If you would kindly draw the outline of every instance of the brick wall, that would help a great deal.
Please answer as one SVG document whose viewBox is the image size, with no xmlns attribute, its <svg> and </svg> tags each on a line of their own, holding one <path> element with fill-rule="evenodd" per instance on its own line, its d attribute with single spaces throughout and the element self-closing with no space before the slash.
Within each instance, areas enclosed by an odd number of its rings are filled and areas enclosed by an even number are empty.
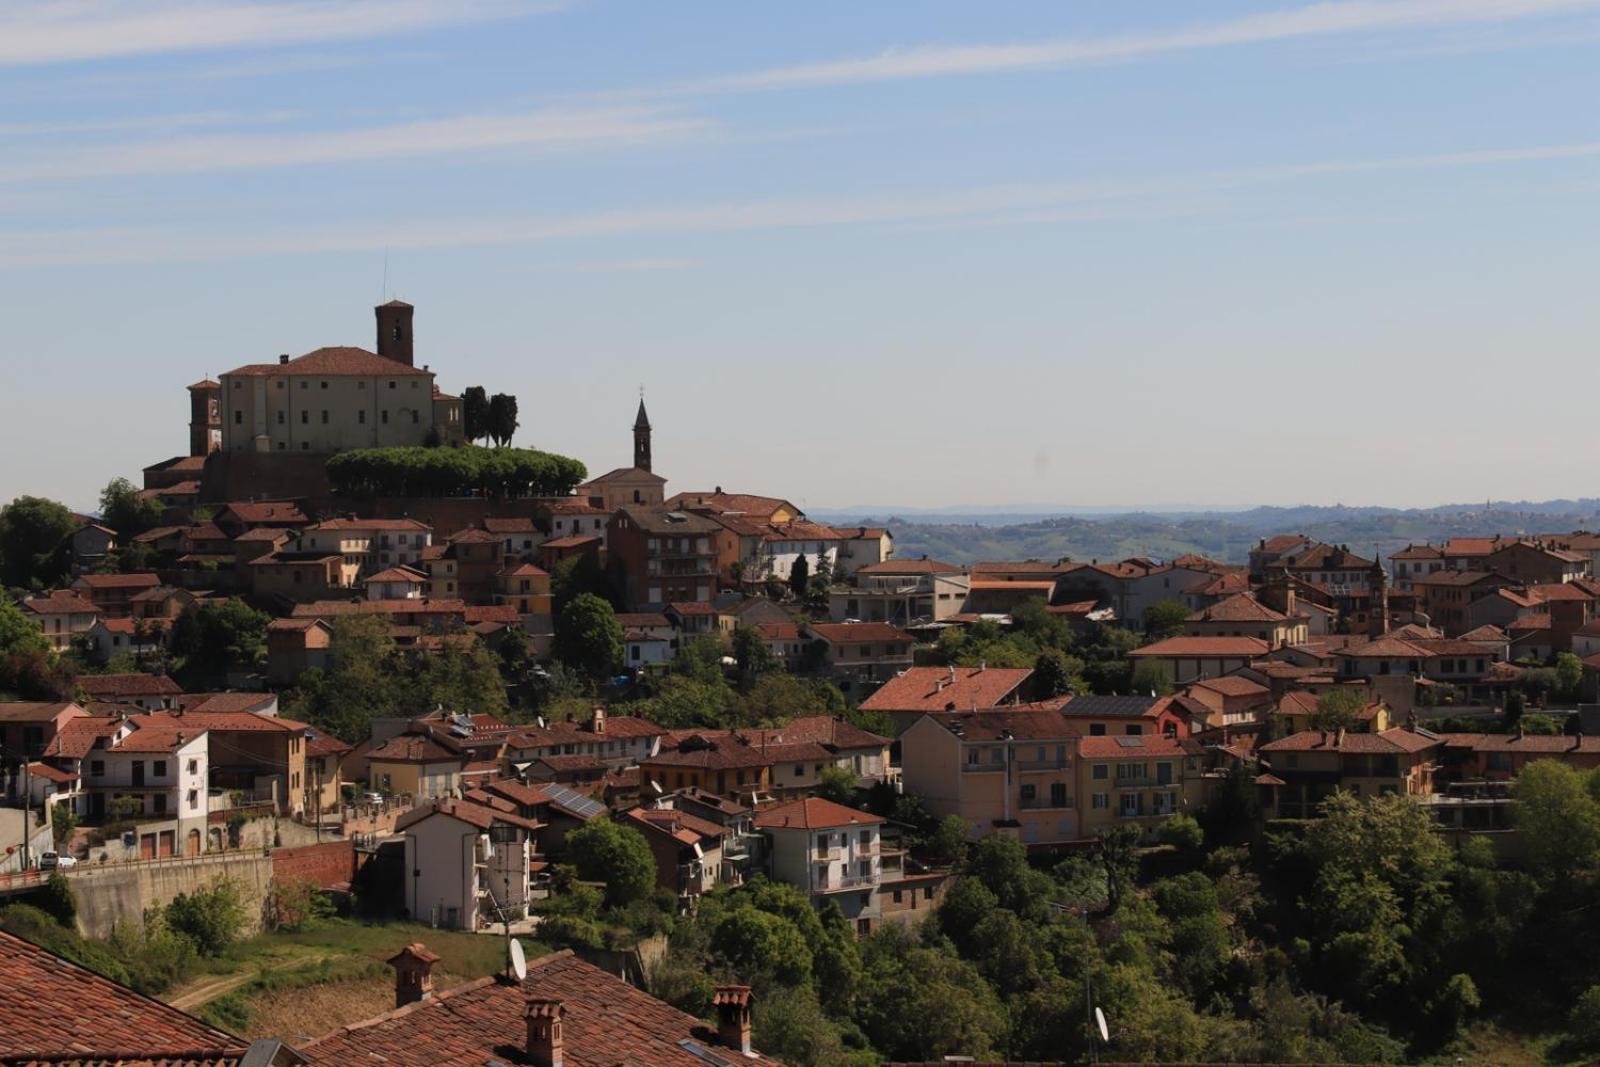
<svg viewBox="0 0 1600 1067">
<path fill-rule="evenodd" d="M 308 879 L 323 888 L 350 884 L 357 866 L 357 857 L 350 839 L 298 847 L 275 849 L 272 853 L 272 880 L 283 882 Z"/>
</svg>

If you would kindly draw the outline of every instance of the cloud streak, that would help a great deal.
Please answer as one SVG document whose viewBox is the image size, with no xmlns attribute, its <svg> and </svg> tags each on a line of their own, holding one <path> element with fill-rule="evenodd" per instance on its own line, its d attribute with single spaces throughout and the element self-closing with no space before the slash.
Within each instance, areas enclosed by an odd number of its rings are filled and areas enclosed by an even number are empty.
<svg viewBox="0 0 1600 1067">
<path fill-rule="evenodd" d="M 410 218 L 402 233 L 383 223 L 179 234 L 153 229 L 128 228 L 9 232 L 0 244 L 0 267 L 226 259 L 247 256 L 376 251 L 388 248 L 429 249 L 533 245 L 557 240 L 723 233 L 835 226 L 929 224 L 960 221 L 979 226 L 1171 218 L 1203 212 L 1205 196 L 1316 177 L 1600 158 L 1600 141 L 1351 161 L 1329 161 L 1236 171 L 1208 172 L 1171 180 L 1083 182 L 1025 186 L 995 186 L 953 191 L 726 203 L 700 206 L 621 210 L 583 215 L 425 221 Z"/>
<path fill-rule="evenodd" d="M 1600 9 L 1598 0 L 1331 0 L 1298 8 L 1263 13 L 1171 31 L 1010 44 L 936 45 L 891 49 L 874 55 L 783 67 L 681 83 L 665 91 L 687 95 L 757 92 L 1032 70 L 1135 59 L 1171 53 L 1398 30 L 1436 29 L 1498 24 L 1535 18 L 1569 15 Z"/>
<path fill-rule="evenodd" d="M 286 0 L 282 3 L 244 0 L 10 0 L 0 11 L 0 66 L 31 65 L 231 48 L 253 48 L 372 38 L 455 25 L 546 13 L 561 8 L 561 3 L 524 0 Z"/>
<path fill-rule="evenodd" d="M 510 115 L 466 115 L 364 128 L 280 134 L 237 134 L 186 137 L 129 144 L 98 145 L 9 161 L 0 168 L 0 183 L 122 176 L 174 175 L 331 164 L 508 149 L 567 150 L 627 147 L 708 135 L 717 125 L 710 119 L 677 114 L 658 107 L 549 109 Z"/>
</svg>

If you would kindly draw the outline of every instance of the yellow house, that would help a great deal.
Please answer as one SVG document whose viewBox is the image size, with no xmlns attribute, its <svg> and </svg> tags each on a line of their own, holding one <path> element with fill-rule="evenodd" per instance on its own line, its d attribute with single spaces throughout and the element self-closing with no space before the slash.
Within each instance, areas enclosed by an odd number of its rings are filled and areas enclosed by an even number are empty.
<svg viewBox="0 0 1600 1067">
<path fill-rule="evenodd" d="M 1080 745 L 1078 788 L 1084 799 L 1081 824 L 1082 836 L 1088 838 L 1121 825 L 1135 825 L 1148 834 L 1163 820 L 1183 811 L 1198 807 L 1203 798 L 1202 747 L 1192 740 L 1149 733 L 1137 735 L 1084 737 Z"/>
<path fill-rule="evenodd" d="M 1256 780 L 1270 789 L 1269 815 L 1281 818 L 1315 818 L 1321 801 L 1340 789 L 1361 796 L 1402 794 L 1424 799 L 1433 792 L 1433 771 L 1444 750 L 1444 739 L 1427 731 L 1393 728 L 1375 733 L 1328 732 L 1308 730 L 1260 746 L 1258 753 L 1270 769 Z"/>
<path fill-rule="evenodd" d="M 464 759 L 429 737 L 407 734 L 394 737 L 372 750 L 368 757 L 368 787 L 387 794 L 409 795 L 419 800 L 445 798 L 458 795 Z"/>
<path fill-rule="evenodd" d="M 932 814 L 942 817 L 956 814 L 966 824 L 969 836 L 978 840 L 992 833 L 1008 834 L 1030 845 L 1051 845 L 1082 838 L 1076 774 L 1081 741 L 1073 724 L 1056 708 L 1037 706 L 1031 709 L 998 709 L 928 713 L 915 720 L 900 736 L 902 777 L 906 790 L 921 797 Z"/>
</svg>

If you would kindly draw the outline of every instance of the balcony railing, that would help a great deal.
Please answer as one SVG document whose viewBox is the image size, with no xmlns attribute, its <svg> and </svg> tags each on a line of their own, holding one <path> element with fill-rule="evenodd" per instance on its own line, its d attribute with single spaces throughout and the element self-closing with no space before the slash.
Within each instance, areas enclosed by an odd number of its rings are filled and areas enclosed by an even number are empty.
<svg viewBox="0 0 1600 1067">
<path fill-rule="evenodd" d="M 825 892 L 863 887 L 877 884 L 878 879 L 877 875 L 852 875 L 834 879 L 818 880 L 815 884 L 815 890 Z"/>
<path fill-rule="evenodd" d="M 1062 803 L 1053 802 L 1048 798 L 1038 798 L 1031 800 L 1019 800 L 1018 806 L 1020 810 L 1065 810 L 1072 809 L 1075 805 L 1072 797 L 1066 797 Z"/>
<path fill-rule="evenodd" d="M 962 765 L 962 773 L 1004 772 L 1005 768 L 1004 764 L 989 763 L 975 764 L 970 763 Z"/>
<path fill-rule="evenodd" d="M 1071 765 L 1066 757 L 1040 760 L 1016 760 L 1014 765 L 1018 770 L 1028 771 L 1065 770 Z"/>
</svg>

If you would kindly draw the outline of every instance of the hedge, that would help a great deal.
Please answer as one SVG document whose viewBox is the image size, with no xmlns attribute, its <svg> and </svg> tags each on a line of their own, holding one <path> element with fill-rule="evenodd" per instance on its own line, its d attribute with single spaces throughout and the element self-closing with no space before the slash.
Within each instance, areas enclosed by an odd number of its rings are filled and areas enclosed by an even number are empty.
<svg viewBox="0 0 1600 1067">
<path fill-rule="evenodd" d="M 585 466 L 576 459 L 537 450 L 467 446 L 451 448 L 403 447 L 357 450 L 340 453 L 328 460 L 326 470 L 335 492 L 341 495 L 425 497 L 491 495 L 500 498 L 566 495 L 587 477 Z"/>
</svg>

